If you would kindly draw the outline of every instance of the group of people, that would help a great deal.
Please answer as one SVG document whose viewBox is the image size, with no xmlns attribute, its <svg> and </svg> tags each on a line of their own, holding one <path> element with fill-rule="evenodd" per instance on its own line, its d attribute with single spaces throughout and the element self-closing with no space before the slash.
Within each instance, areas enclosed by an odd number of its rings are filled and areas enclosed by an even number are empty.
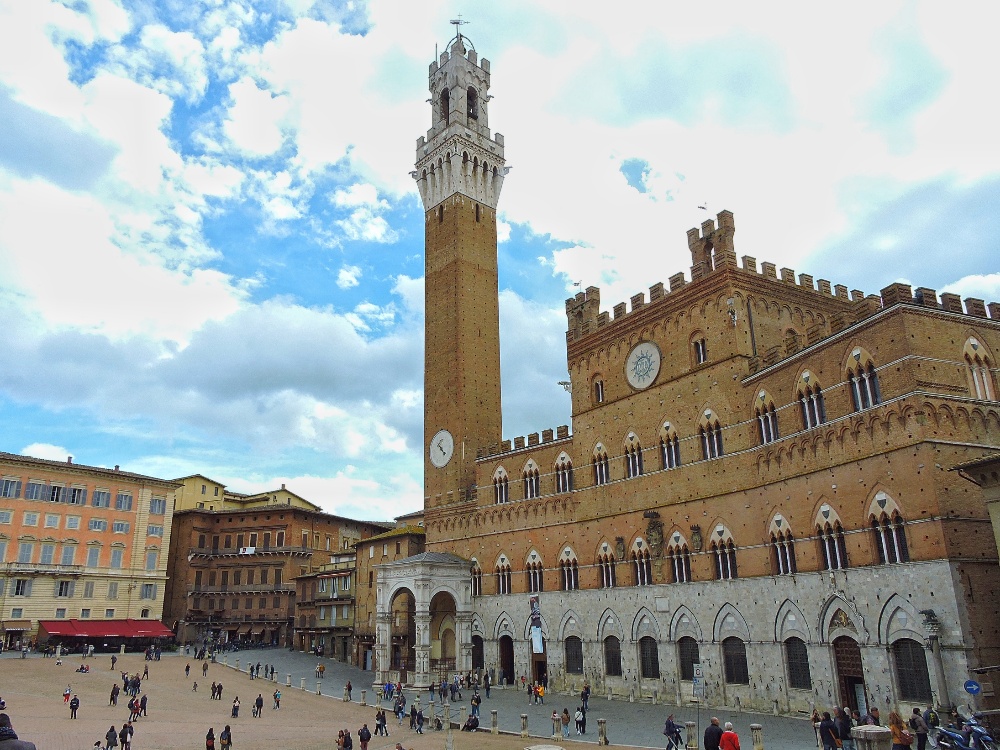
<svg viewBox="0 0 1000 750">
<path fill-rule="evenodd" d="M 894 749 L 910 748 L 916 742 L 916 750 L 925 750 L 929 737 L 940 723 L 937 713 L 931 706 L 922 712 L 919 708 L 914 708 L 911 716 L 906 721 L 901 714 L 894 710 L 889 713 L 886 724 L 883 724 L 878 707 L 872 707 L 864 717 L 860 716 L 860 712 L 845 705 L 844 709 L 835 708 L 832 717 L 830 712 L 823 712 L 821 717 L 816 711 L 812 717 L 824 750 L 854 750 L 855 743 L 851 731 L 854 727 L 864 725 L 883 726 L 887 725 L 892 734 L 892 744 Z"/>
<path fill-rule="evenodd" d="M 225 727 L 219 735 L 219 746 L 220 750 L 229 750 L 232 746 L 232 735 L 230 725 L 225 725 Z M 209 728 L 206 737 L 206 750 L 215 750 L 215 742 L 216 738 L 214 732 L 214 728 Z"/>
</svg>

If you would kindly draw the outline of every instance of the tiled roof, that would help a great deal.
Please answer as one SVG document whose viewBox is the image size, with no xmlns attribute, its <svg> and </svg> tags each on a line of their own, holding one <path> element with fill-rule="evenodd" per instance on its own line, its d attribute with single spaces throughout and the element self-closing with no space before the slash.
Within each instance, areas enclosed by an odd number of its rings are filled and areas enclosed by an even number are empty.
<svg viewBox="0 0 1000 750">
<path fill-rule="evenodd" d="M 92 466 L 64 461 L 57 461 L 26 456 L 0 451 L 0 461 L 8 461 L 16 463 L 69 471 L 76 469 L 88 472 L 92 472 L 115 477 L 123 477 L 129 479 L 148 482 L 153 482 L 174 487 L 180 486 L 179 482 L 136 473 L 103 467 Z"/>
</svg>

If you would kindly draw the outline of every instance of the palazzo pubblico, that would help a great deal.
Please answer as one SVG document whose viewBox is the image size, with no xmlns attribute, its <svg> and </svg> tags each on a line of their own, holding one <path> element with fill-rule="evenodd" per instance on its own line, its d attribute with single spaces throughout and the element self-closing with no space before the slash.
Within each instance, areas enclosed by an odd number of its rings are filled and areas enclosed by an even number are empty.
<svg viewBox="0 0 1000 750">
<path fill-rule="evenodd" d="M 573 423 L 505 441 L 501 433 L 496 208 L 506 172 L 503 137 L 488 128 L 490 63 L 460 33 L 428 70 L 432 127 L 417 142 L 416 179 L 426 212 L 425 552 L 377 568 L 376 678 L 424 684 L 451 670 L 491 670 L 497 679 L 547 679 L 552 689 L 578 691 L 586 679 L 596 693 L 673 702 L 690 700 L 694 664 L 703 667 L 707 704 L 786 713 L 809 711 L 814 704 L 883 708 L 957 704 L 972 668 L 1000 663 L 1000 571 L 996 544 L 980 489 L 954 468 L 1000 450 L 995 354 L 1000 346 L 1000 305 L 896 283 L 873 296 L 735 252 L 735 216 L 726 210 L 687 234 L 692 267 L 606 311 L 594 286 L 566 301 L 566 341 Z M 532 607 L 542 640 L 532 640 Z"/>
</svg>

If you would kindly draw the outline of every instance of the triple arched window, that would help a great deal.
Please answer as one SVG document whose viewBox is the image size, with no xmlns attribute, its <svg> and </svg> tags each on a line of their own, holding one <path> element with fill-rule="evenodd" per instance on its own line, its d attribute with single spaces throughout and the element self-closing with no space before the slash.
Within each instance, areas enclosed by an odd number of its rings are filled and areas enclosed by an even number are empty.
<svg viewBox="0 0 1000 750">
<path fill-rule="evenodd" d="M 715 577 L 719 580 L 737 579 L 738 575 L 735 544 L 730 540 L 721 540 L 717 542 L 713 541 L 710 549 L 713 557 L 715 568 Z"/>
<path fill-rule="evenodd" d="M 890 515 L 883 511 L 876 517 L 873 513 L 869 519 L 880 564 L 903 562 L 910 561 L 904 526 L 904 521 L 897 509 Z"/>
<path fill-rule="evenodd" d="M 853 361 L 848 370 L 848 379 L 855 411 L 861 411 L 880 404 L 882 400 L 877 371 L 869 355 L 859 348 L 855 348 L 851 356 Z"/>
<path fill-rule="evenodd" d="M 482 570 L 477 562 L 474 561 L 474 563 L 471 569 L 472 591 L 472 596 L 482 596 Z M 369 582 L 369 587 L 371 587 L 371 579 Z"/>
<path fill-rule="evenodd" d="M 506 471 L 501 467 L 494 472 L 493 480 L 494 494 L 494 500 L 496 504 L 509 503 L 509 481 Z"/>
<path fill-rule="evenodd" d="M 724 454 L 722 430 L 720 423 L 711 410 L 705 412 L 705 417 L 699 429 L 699 437 L 702 448 L 703 458 L 706 460 L 718 458 Z"/>
<path fill-rule="evenodd" d="M 543 567 L 540 560 L 529 561 L 527 565 L 527 575 L 528 589 L 529 593 L 537 593 L 543 591 Z"/>
<path fill-rule="evenodd" d="M 797 397 L 802 415 L 803 429 L 811 429 L 826 422 L 825 404 L 822 389 L 819 383 L 809 371 L 805 371 L 800 379 L 797 391 Z"/>
<path fill-rule="evenodd" d="M 617 586 L 615 562 L 614 557 L 609 553 L 605 553 L 598 556 L 598 565 L 600 572 L 601 588 L 613 588 Z"/>
<path fill-rule="evenodd" d="M 573 469 L 571 461 L 566 453 L 561 453 L 556 463 L 555 470 L 556 493 L 565 493 L 573 491 Z"/>
<path fill-rule="evenodd" d="M 593 460 L 594 484 L 599 485 L 607 484 L 610 480 L 609 463 L 607 453 L 603 446 L 599 444 L 596 448 L 594 453 Z"/>
<path fill-rule="evenodd" d="M 659 443 L 661 463 L 662 469 L 672 469 L 681 465 L 680 450 L 679 440 L 676 431 L 672 428 L 671 423 L 667 422 L 661 427 Z"/>
<path fill-rule="evenodd" d="M 634 433 L 630 433 L 624 447 L 625 476 L 630 479 L 639 476 L 643 474 L 643 456 L 641 446 L 638 439 Z"/>
<path fill-rule="evenodd" d="M 652 585 L 651 560 L 648 549 L 641 549 L 633 549 L 631 555 L 631 559 L 636 586 Z"/>
<path fill-rule="evenodd" d="M 511 568 L 506 560 L 502 560 L 497 566 L 495 570 L 498 594 L 510 594 L 512 590 L 511 587 Z"/>
<path fill-rule="evenodd" d="M 525 499 L 534 499 L 540 497 L 540 490 L 539 473 L 537 465 L 533 461 L 529 461 L 522 473 L 523 495 Z"/>
<path fill-rule="evenodd" d="M 992 363 L 988 354 L 978 340 L 970 337 L 966 343 L 964 349 L 964 358 L 966 363 L 971 392 L 974 398 L 982 400 L 997 400 L 992 371 Z"/>
<path fill-rule="evenodd" d="M 779 575 L 787 575 L 797 572 L 793 537 L 789 528 L 783 531 L 777 530 L 772 531 L 771 536 L 772 564 L 775 573 Z"/>
<path fill-rule="evenodd" d="M 767 444 L 777 440 L 780 436 L 778 428 L 778 419 L 773 401 L 766 392 L 762 391 L 759 395 L 759 402 L 755 410 L 755 418 L 757 423 L 759 440 L 761 445 Z"/>
<path fill-rule="evenodd" d="M 579 573 L 578 562 L 575 556 L 567 557 L 564 555 L 559 564 L 561 584 L 561 589 L 565 591 L 576 590 L 579 588 Z"/>
<path fill-rule="evenodd" d="M 667 558 L 669 562 L 672 582 L 677 583 L 689 582 L 692 580 L 691 575 L 691 565 L 690 552 L 686 543 L 682 544 L 678 542 L 669 547 L 667 553 Z"/>
<path fill-rule="evenodd" d="M 839 519 L 833 522 L 826 521 L 817 526 L 817 536 L 819 540 L 825 570 L 846 569 L 849 565 L 843 527 Z"/>
</svg>

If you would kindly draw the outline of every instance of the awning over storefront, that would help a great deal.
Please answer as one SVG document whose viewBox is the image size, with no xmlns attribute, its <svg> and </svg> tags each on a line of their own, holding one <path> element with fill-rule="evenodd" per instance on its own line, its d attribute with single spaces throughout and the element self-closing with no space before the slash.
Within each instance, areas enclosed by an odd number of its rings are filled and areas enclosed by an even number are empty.
<svg viewBox="0 0 1000 750">
<path fill-rule="evenodd" d="M 249 625 L 244 625 L 239 628 L 237 635 L 244 635 L 250 632 L 251 626 Z"/>
<path fill-rule="evenodd" d="M 250 631 L 251 635 L 256 636 L 262 635 L 264 631 L 264 626 L 255 626 Z"/>
<path fill-rule="evenodd" d="M 31 620 L 18 619 L 16 620 L 10 620 L 0 621 L 0 630 L 9 632 L 12 631 L 24 631 L 31 630 Z"/>
<path fill-rule="evenodd" d="M 39 620 L 40 636 L 49 636 L 87 638 L 166 638 L 173 637 L 173 632 L 162 623 L 155 620 L 88 620 L 69 619 L 65 620 Z"/>
</svg>

